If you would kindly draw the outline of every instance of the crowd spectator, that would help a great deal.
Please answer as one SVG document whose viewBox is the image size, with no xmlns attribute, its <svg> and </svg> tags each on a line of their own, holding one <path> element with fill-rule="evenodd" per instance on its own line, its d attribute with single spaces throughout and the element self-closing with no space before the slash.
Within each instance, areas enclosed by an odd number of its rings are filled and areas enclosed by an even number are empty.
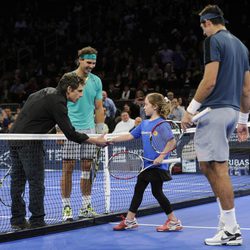
<svg viewBox="0 0 250 250">
<path fill-rule="evenodd" d="M 165 65 L 169 63 L 172 64 L 173 62 L 174 51 L 170 48 L 169 47 L 167 43 L 163 43 L 162 48 L 159 52 L 160 61 L 162 65 Z"/>
<path fill-rule="evenodd" d="M 142 118 L 140 117 L 136 117 L 134 121 L 134 127 L 129 130 L 129 133 L 131 131 L 136 127 L 142 122 Z"/>
<path fill-rule="evenodd" d="M 131 118 L 130 117 L 128 113 L 129 112 L 123 111 L 121 114 L 121 121 L 117 123 L 113 132 L 114 133 L 119 133 L 128 132 L 133 128 L 135 124 L 135 120 Z"/>
<path fill-rule="evenodd" d="M 185 109 L 180 106 L 177 98 L 173 98 L 171 102 L 170 113 L 168 116 L 168 119 L 176 121 L 181 121 L 182 118 L 185 112 Z"/>
<path fill-rule="evenodd" d="M 150 69 L 149 68 L 148 75 L 148 80 L 153 83 L 154 83 L 162 79 L 163 77 L 163 70 L 159 67 L 158 63 L 154 63 Z"/>
<path fill-rule="evenodd" d="M 120 91 L 124 88 L 143 90 L 145 94 L 156 91 L 164 94 L 171 89 L 177 96 L 181 95 L 187 101 L 191 91 L 196 88 L 202 76 L 202 34 L 197 24 L 195 10 L 200 9 L 205 4 L 201 1 L 195 0 L 191 3 L 183 1 L 139 1 L 139 0 L 120 2 L 108 0 L 104 3 L 95 0 L 87 3 L 81 3 L 75 0 L 61 4 L 56 0 L 48 3 L 37 1 L 30 2 L 26 0 L 12 8 L 8 2 L 9 7 L 1 15 L 0 20 L 2 24 L 0 32 L 1 36 L 0 47 L 1 58 L 0 67 L 0 102 L 24 102 L 29 94 L 48 86 L 53 87 L 57 85 L 58 81 L 63 74 L 74 69 L 74 51 L 80 44 L 85 45 L 94 44 L 100 53 L 102 60 L 97 64 L 95 73 L 101 78 L 108 95 L 115 102 L 120 99 L 126 99 L 128 95 Z M 241 11 L 242 15 L 238 21 L 245 31 L 250 29 L 247 23 L 247 17 L 248 1 L 243 1 Z M 228 27 L 233 29 L 235 34 L 243 38 L 245 44 L 249 46 L 249 36 L 236 27 Z M 225 17 L 238 6 L 222 0 L 221 4 L 225 6 Z M 96 8 L 98 7 L 94 18 L 89 19 L 89 15 L 83 15 L 84 9 Z M 88 23 L 89 28 L 87 31 L 82 27 L 82 23 Z M 174 16 L 165 17 L 167 12 L 171 10 Z M 46 10 L 55 8 L 59 11 L 53 12 Z M 231 14 L 229 18 L 234 18 Z M 5 22 L 6 17 L 9 21 Z"/>
<path fill-rule="evenodd" d="M 115 119 L 110 117 L 107 117 L 106 114 L 106 109 L 105 107 L 103 108 L 104 112 L 104 119 L 105 117 L 104 124 L 104 133 L 112 133 L 115 127 L 116 123 L 115 124 Z"/>
<path fill-rule="evenodd" d="M 170 92 L 167 92 L 167 98 L 170 100 L 168 101 L 172 101 L 174 98 L 174 93 L 172 91 L 168 91 Z"/>
<path fill-rule="evenodd" d="M 107 93 L 106 91 L 102 91 L 103 101 L 103 105 L 106 109 L 106 116 L 110 118 L 114 119 L 116 114 L 117 110 L 116 106 L 114 102 L 111 98 L 109 98 Z"/>
<path fill-rule="evenodd" d="M 140 109 L 137 105 L 132 102 L 125 102 L 123 106 L 122 105 L 122 109 L 121 112 L 126 111 L 124 112 L 128 112 L 131 118 L 134 119 L 138 116 L 140 116 Z"/>
<path fill-rule="evenodd" d="M 136 116 L 140 116 L 143 119 L 147 118 L 146 117 L 145 111 L 144 109 L 145 99 L 145 95 L 144 91 L 140 90 L 139 89 L 136 93 L 135 98 L 133 103 L 138 111 L 139 111 L 139 114 Z"/>
<path fill-rule="evenodd" d="M 134 99 L 134 92 L 127 83 L 126 85 L 125 83 L 123 90 L 121 94 L 121 100 L 127 100 Z"/>
<path fill-rule="evenodd" d="M 186 107 L 186 106 L 184 102 L 183 103 L 183 98 L 182 97 L 178 97 L 177 99 L 180 107 L 184 109 L 185 111 Z"/>
<path fill-rule="evenodd" d="M 8 126 L 9 122 L 6 112 L 4 111 L 5 110 L 0 108 L 0 133 L 4 133 L 8 132 Z"/>
</svg>

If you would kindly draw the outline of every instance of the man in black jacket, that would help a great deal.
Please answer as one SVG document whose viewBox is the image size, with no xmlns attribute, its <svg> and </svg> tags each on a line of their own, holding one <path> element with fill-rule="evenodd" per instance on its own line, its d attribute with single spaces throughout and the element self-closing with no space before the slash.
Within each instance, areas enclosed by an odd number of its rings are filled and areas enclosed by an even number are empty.
<svg viewBox="0 0 250 250">
<path fill-rule="evenodd" d="M 11 195 L 12 203 L 11 210 L 12 216 L 10 221 L 13 229 L 23 229 L 29 227 L 33 228 L 46 225 L 44 221 L 45 212 L 44 211 L 44 158 L 43 145 L 42 141 L 35 140 L 23 141 L 10 141 L 10 152 L 12 160 L 11 185 Z M 76 102 L 82 95 L 85 82 L 75 74 L 64 75 L 59 82 L 57 88 L 46 88 L 34 93 L 30 95 L 13 125 L 9 133 L 46 134 L 57 124 L 68 139 L 80 144 L 84 142 L 105 146 L 107 142 L 103 135 L 96 138 L 90 138 L 85 134 L 76 132 L 68 117 L 67 104 L 67 100 Z M 22 197 L 25 187 L 26 180 L 29 184 L 29 209 L 32 215 L 29 219 L 29 224 L 25 218 L 26 214 L 25 203 Z"/>
</svg>

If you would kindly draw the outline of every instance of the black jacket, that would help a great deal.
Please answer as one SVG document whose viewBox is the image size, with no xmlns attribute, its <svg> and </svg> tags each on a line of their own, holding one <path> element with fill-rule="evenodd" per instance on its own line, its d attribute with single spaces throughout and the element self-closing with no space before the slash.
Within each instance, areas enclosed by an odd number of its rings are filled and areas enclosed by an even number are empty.
<svg viewBox="0 0 250 250">
<path fill-rule="evenodd" d="M 82 143 L 89 138 L 86 134 L 82 134 L 75 131 L 75 129 L 72 125 L 68 116 L 67 101 L 66 96 L 60 93 L 57 89 L 49 87 L 50 88 L 45 88 L 30 95 L 21 110 L 10 130 L 10 133 L 46 134 L 57 124 L 62 131 L 68 139 L 78 143 Z"/>
</svg>

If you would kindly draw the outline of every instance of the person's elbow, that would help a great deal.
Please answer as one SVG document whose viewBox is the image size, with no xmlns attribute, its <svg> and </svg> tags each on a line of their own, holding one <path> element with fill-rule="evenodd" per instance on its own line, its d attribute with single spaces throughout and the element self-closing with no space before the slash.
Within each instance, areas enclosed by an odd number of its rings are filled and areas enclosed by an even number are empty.
<svg viewBox="0 0 250 250">
<path fill-rule="evenodd" d="M 213 62 L 212 62 L 206 65 L 204 74 L 203 78 L 203 82 L 207 91 L 209 91 L 213 90 L 216 84 L 218 74 L 219 70 L 219 62 L 215 62 L 217 61 Z"/>
<path fill-rule="evenodd" d="M 246 71 L 245 73 L 244 80 L 243 90 L 242 92 L 243 96 L 248 97 L 246 98 L 250 97 L 250 71 Z"/>
<path fill-rule="evenodd" d="M 210 92 L 213 90 L 216 84 L 216 78 L 211 77 L 209 78 L 203 79 L 204 83 L 205 91 Z"/>
</svg>

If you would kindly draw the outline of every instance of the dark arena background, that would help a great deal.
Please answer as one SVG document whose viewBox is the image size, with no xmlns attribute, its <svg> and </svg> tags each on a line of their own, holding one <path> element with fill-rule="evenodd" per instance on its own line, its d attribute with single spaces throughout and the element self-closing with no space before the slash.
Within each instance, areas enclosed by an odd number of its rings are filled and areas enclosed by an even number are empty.
<svg viewBox="0 0 250 250">
<path fill-rule="evenodd" d="M 67 139 L 64 135 L 55 133 L 40 135 L 30 134 L 17 136 L 9 133 L 10 129 L 30 94 L 47 87 L 56 87 L 63 74 L 76 69 L 77 51 L 87 46 L 95 47 L 98 52 L 96 66 L 92 72 L 101 78 L 103 89 L 113 101 L 117 109 L 114 118 L 105 120 L 107 136 L 111 137 L 115 126 L 121 119 L 121 114 L 124 110 L 128 111 L 130 118 L 134 119 L 138 116 L 145 119 L 143 111 L 144 99 L 148 93 L 158 92 L 169 98 L 176 98 L 181 108 L 186 109 L 193 97 L 203 75 L 203 36 L 198 14 L 207 4 L 216 4 L 223 10 L 227 29 L 244 43 L 250 49 L 250 38 L 249 1 L 159 0 L 103 0 L 75 1 L 57 0 L 43 1 L 31 0 L 15 1 L 11 0 L 1 4 L 0 27 L 0 184 L 0 243 L 0 249 L 43 249 L 47 246 L 40 237 L 55 237 L 49 239 L 52 245 L 49 249 L 104 249 L 122 249 L 134 247 L 130 240 L 129 234 L 125 235 L 126 244 L 120 244 L 123 239 L 113 233 L 111 224 L 118 222 L 121 214 L 126 215 L 134 190 L 136 178 L 126 181 L 118 180 L 109 175 L 107 164 L 109 157 L 116 152 L 126 150 L 141 153 L 141 140 L 135 140 L 112 145 L 101 150 L 100 158 L 94 169 L 91 203 L 97 214 L 94 218 L 78 219 L 78 213 L 82 200 L 80 188 L 81 171 L 79 158 L 75 159 L 76 163 L 73 173 L 71 202 L 73 211 L 73 221 L 64 222 L 62 218 L 61 178 L 62 174 L 62 148 Z M 11 212 L 10 181 L 9 170 L 12 164 L 9 142 L 28 141 L 33 142 L 42 141 L 45 159 L 45 218 L 46 226 L 33 229 L 14 230 L 10 225 Z M 204 215 L 213 210 L 217 213 L 216 208 L 215 197 L 207 180 L 200 172 L 194 150 L 193 139 L 195 130 L 195 126 L 186 134 L 187 140 L 181 152 L 181 163 L 171 165 L 173 181 L 164 183 L 164 192 L 178 213 L 184 217 L 188 213 L 195 221 L 200 219 L 194 213 L 199 213 L 199 206 L 204 206 Z M 229 172 L 235 192 L 237 210 L 243 223 L 243 233 L 247 232 L 245 247 L 250 244 L 249 238 L 250 222 L 247 212 L 237 205 L 237 198 L 242 207 L 249 206 L 250 183 L 249 168 L 250 139 L 243 143 L 238 142 L 236 133 L 233 133 L 229 143 L 230 147 Z M 132 241 L 147 245 L 143 249 L 159 249 L 171 241 L 175 242 L 169 249 L 199 249 L 201 242 L 194 242 L 191 232 L 184 236 L 185 232 L 179 233 L 172 238 L 163 233 L 150 241 L 150 233 L 143 231 L 147 237 L 134 233 Z M 162 211 L 148 186 L 137 216 L 145 222 L 144 230 L 151 230 L 153 236 L 152 226 L 160 222 L 154 217 L 153 221 L 149 221 L 150 216 L 163 216 Z M 62 239 L 55 238 L 58 232 L 68 234 L 69 239 L 74 234 L 73 240 L 59 244 Z M 28 212 L 29 200 L 29 186 L 27 182 L 23 197 Z M 209 219 L 208 223 L 202 218 L 199 226 L 205 225 L 214 226 L 216 222 Z M 99 234 L 99 230 L 104 230 L 106 234 L 100 235 L 96 242 L 91 241 L 92 235 Z M 186 230 L 195 230 L 187 223 L 195 224 L 186 219 Z M 111 242 L 114 236 L 116 247 L 112 248 L 106 241 Z M 74 245 L 78 240 L 82 241 L 82 245 Z M 176 158 L 176 151 L 170 157 Z M 26 242 L 32 248 L 26 248 Z M 27 212 L 27 220 L 31 214 Z M 82 240 L 83 234 L 88 235 Z M 99 224 L 104 228 L 98 229 Z"/>
</svg>

